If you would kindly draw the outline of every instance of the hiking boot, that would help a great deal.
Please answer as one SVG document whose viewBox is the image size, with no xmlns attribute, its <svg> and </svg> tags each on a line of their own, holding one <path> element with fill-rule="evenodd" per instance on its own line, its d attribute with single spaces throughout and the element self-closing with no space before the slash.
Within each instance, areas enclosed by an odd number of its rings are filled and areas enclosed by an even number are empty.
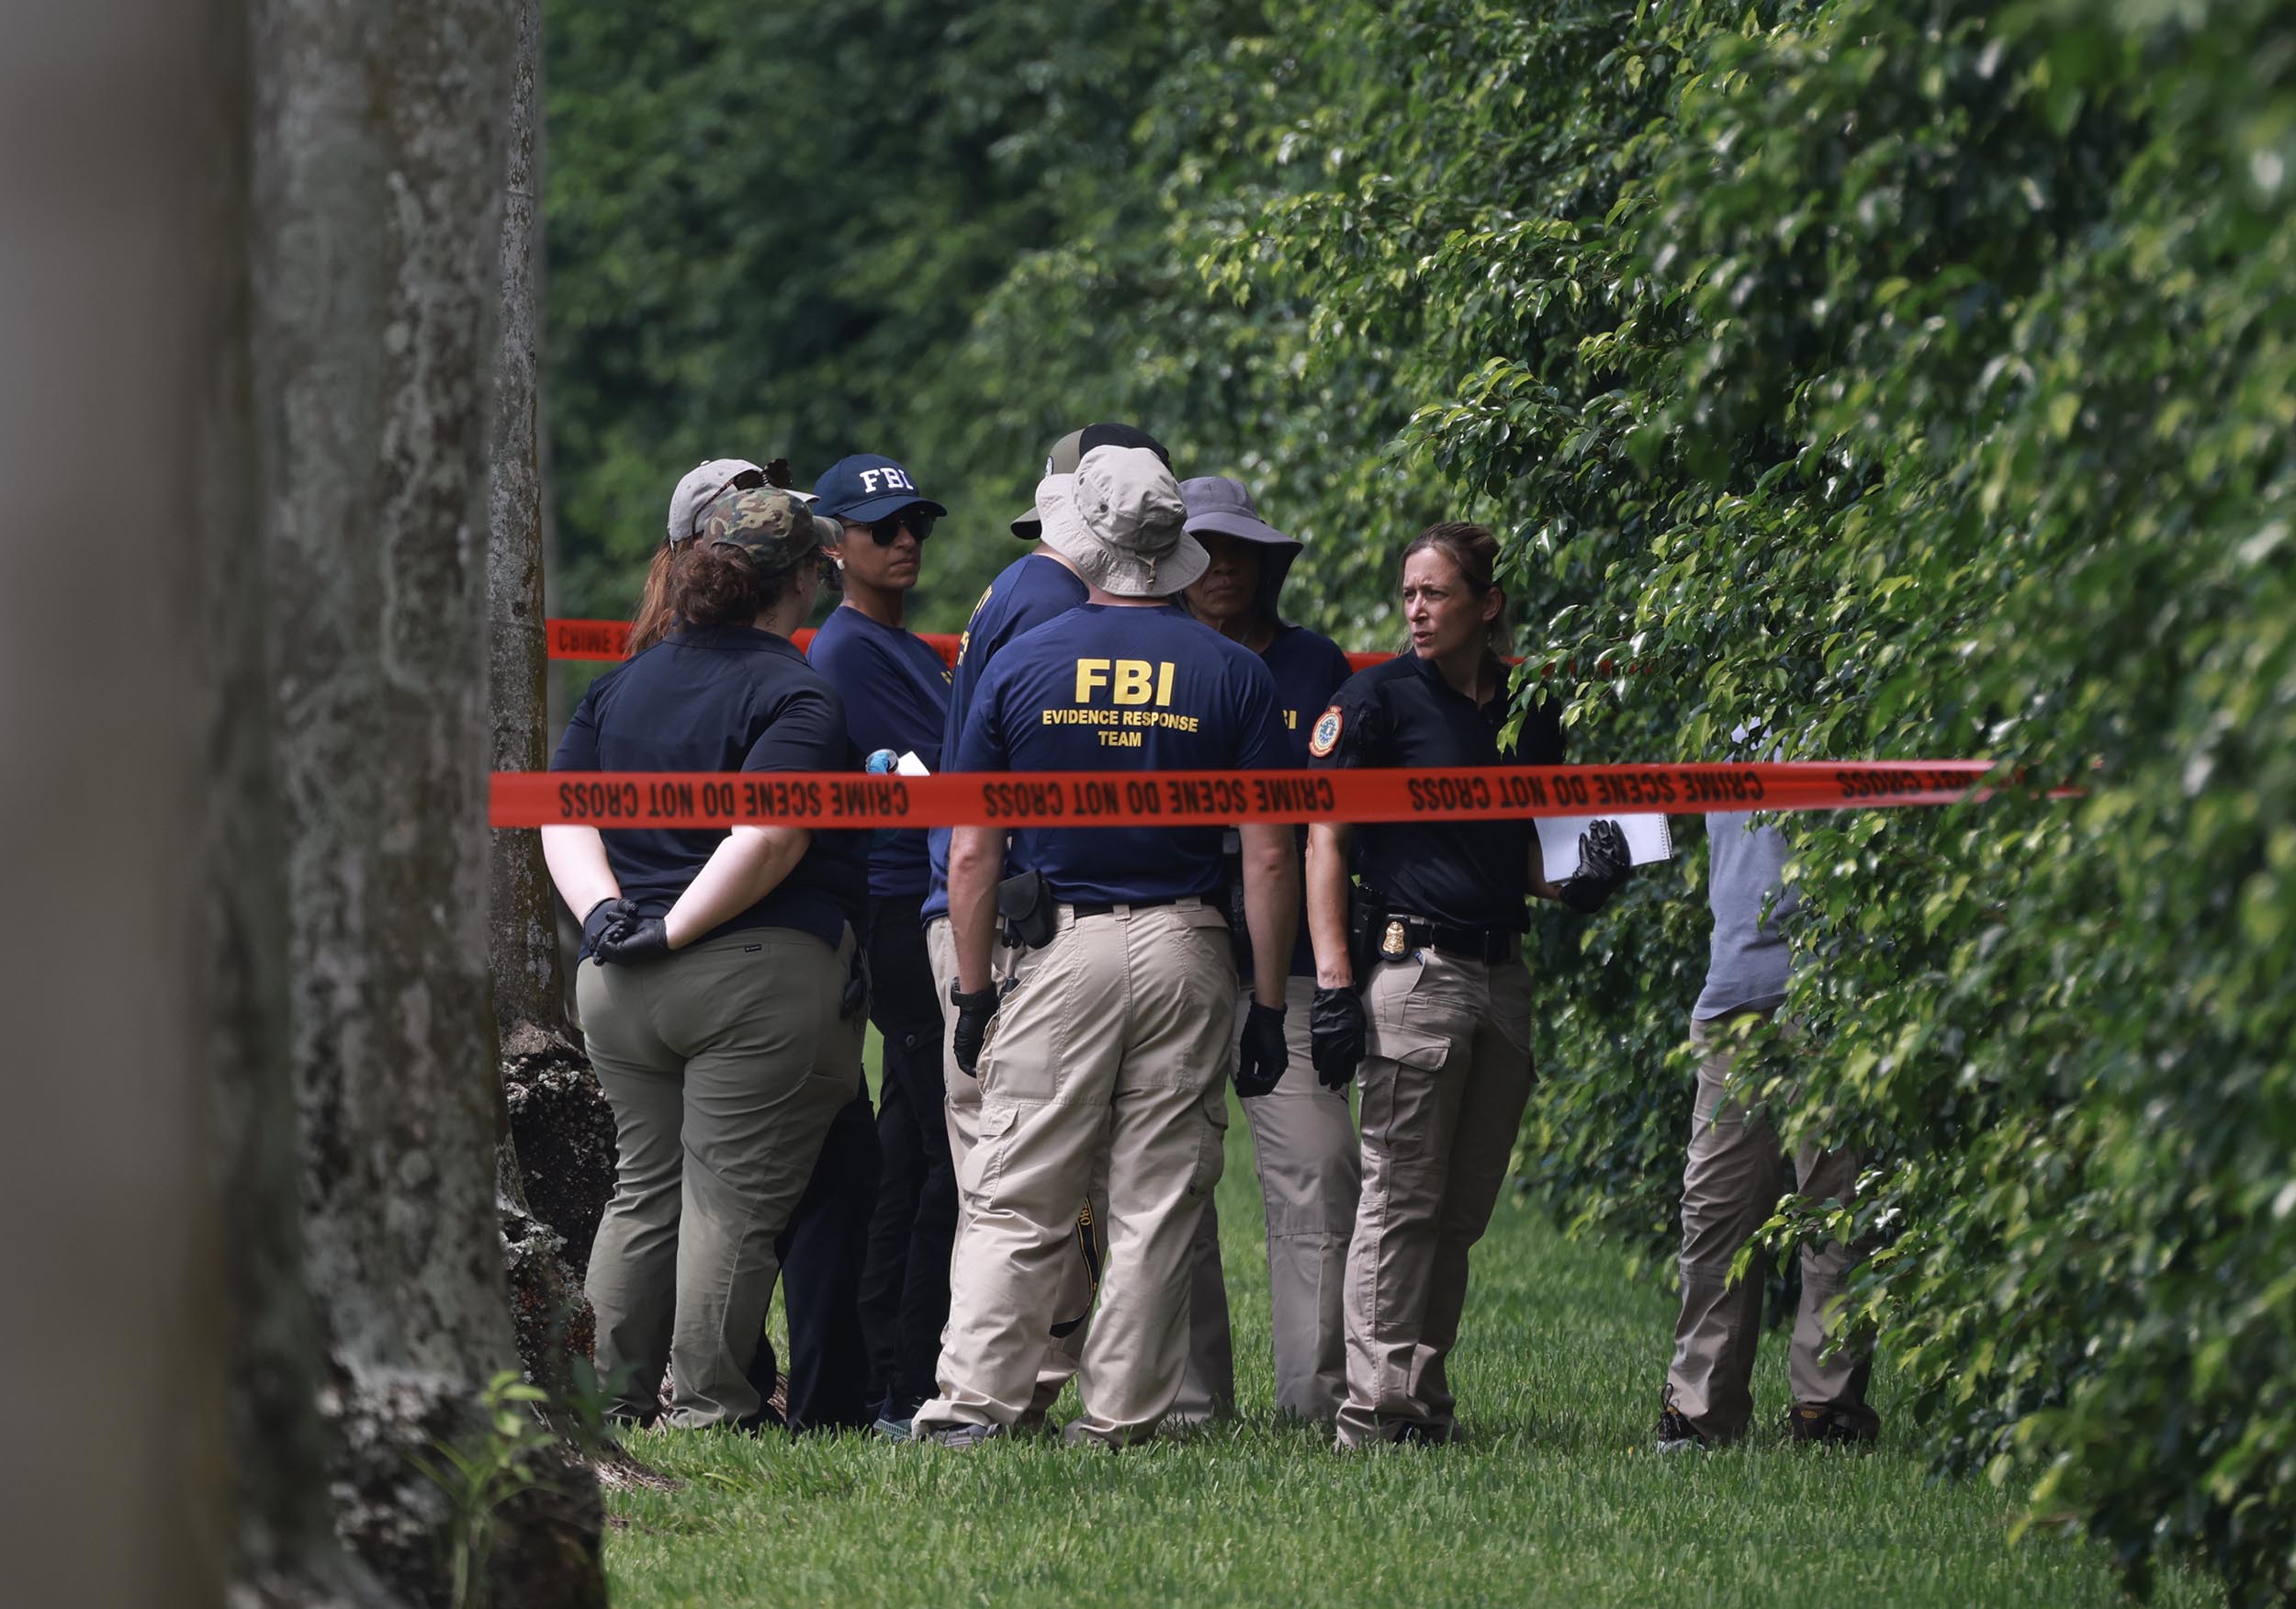
<svg viewBox="0 0 2296 1609">
<path fill-rule="evenodd" d="M 873 1434 L 880 1438 L 895 1442 L 906 1443 L 915 1438 L 913 1417 L 894 1418 L 888 1413 L 878 1417 L 871 1427 Z"/>
<path fill-rule="evenodd" d="M 1662 1394 L 1661 1412 L 1657 1423 L 1655 1450 L 1661 1455 L 1705 1450 L 1708 1441 L 1676 1407 L 1671 1385 Z"/>
<path fill-rule="evenodd" d="M 1878 1430 L 1870 1414 L 1861 1419 L 1835 1408 L 1820 1404 L 1796 1403 L 1788 1411 L 1787 1423 L 1791 1439 L 1797 1446 L 1829 1445 L 1862 1447 L 1872 1446 L 1877 1441 Z"/>
<path fill-rule="evenodd" d="M 912 1439 L 924 1444 L 957 1450 L 968 1450 L 976 1448 L 1005 1435 L 1005 1427 L 997 1424 L 960 1423 L 941 1426 L 919 1435 L 913 1434 Z"/>
</svg>

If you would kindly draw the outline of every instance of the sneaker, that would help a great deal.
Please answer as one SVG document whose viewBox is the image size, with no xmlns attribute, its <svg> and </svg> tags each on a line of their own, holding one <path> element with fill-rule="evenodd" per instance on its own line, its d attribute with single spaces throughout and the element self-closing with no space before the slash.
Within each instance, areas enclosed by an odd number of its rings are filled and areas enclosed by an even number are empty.
<svg viewBox="0 0 2296 1609">
<path fill-rule="evenodd" d="M 871 1428 L 874 1435 L 881 1438 L 895 1442 L 906 1443 L 914 1438 L 914 1423 L 912 1418 L 895 1418 L 887 1414 L 877 1417 Z"/>
<path fill-rule="evenodd" d="M 1803 1446 L 1829 1445 L 1863 1447 L 1874 1446 L 1878 1438 L 1877 1425 L 1870 1420 L 1848 1416 L 1829 1406 L 1797 1402 L 1788 1411 L 1787 1423 L 1792 1442 Z"/>
<path fill-rule="evenodd" d="M 1675 1406 L 1672 1389 L 1670 1385 L 1662 1394 L 1661 1412 L 1657 1424 L 1655 1451 L 1662 1455 L 1705 1450 L 1708 1441 Z"/>
<path fill-rule="evenodd" d="M 997 1424 L 961 1423 L 942 1426 L 918 1435 L 913 1433 L 912 1440 L 951 1449 L 966 1450 L 975 1448 L 1005 1435 L 1005 1427 Z"/>
</svg>

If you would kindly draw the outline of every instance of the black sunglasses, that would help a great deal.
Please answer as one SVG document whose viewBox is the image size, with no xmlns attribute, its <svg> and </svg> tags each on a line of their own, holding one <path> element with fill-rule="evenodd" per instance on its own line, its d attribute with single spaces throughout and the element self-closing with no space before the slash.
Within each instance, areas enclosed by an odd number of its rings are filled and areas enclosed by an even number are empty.
<svg viewBox="0 0 2296 1609">
<path fill-rule="evenodd" d="M 881 547 L 890 547 L 897 541 L 900 529 L 906 526 L 920 545 L 929 538 L 937 523 L 938 516 L 914 505 L 884 518 L 861 525 L 854 522 L 847 522 L 848 527 L 866 529 L 874 544 Z"/>
</svg>

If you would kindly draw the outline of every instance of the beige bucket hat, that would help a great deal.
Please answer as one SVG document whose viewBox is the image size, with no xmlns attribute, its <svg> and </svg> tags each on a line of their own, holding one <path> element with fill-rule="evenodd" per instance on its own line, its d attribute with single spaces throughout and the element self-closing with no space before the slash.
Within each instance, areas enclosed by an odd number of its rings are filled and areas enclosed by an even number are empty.
<svg viewBox="0 0 2296 1609">
<path fill-rule="evenodd" d="M 1069 559 L 1088 582 L 1113 595 L 1128 597 L 1174 596 L 1201 577 L 1210 563 L 1205 548 L 1184 530 L 1187 509 L 1176 480 L 1158 455 L 1143 447 L 1109 445 L 1086 453 L 1073 476 L 1049 476 L 1039 485 L 1037 500 L 1044 543 Z"/>
</svg>

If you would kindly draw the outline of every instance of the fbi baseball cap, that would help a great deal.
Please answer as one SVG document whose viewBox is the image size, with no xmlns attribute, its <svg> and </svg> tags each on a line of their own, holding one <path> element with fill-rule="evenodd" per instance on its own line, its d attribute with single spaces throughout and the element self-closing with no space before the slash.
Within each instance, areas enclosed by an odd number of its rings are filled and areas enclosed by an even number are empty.
<svg viewBox="0 0 2296 1609">
<path fill-rule="evenodd" d="M 817 478 L 815 489 L 816 512 L 831 519 L 866 525 L 908 508 L 919 506 L 936 517 L 946 517 L 947 509 L 928 498 L 903 466 L 882 455 L 862 453 L 850 456 L 836 462 Z"/>
</svg>

